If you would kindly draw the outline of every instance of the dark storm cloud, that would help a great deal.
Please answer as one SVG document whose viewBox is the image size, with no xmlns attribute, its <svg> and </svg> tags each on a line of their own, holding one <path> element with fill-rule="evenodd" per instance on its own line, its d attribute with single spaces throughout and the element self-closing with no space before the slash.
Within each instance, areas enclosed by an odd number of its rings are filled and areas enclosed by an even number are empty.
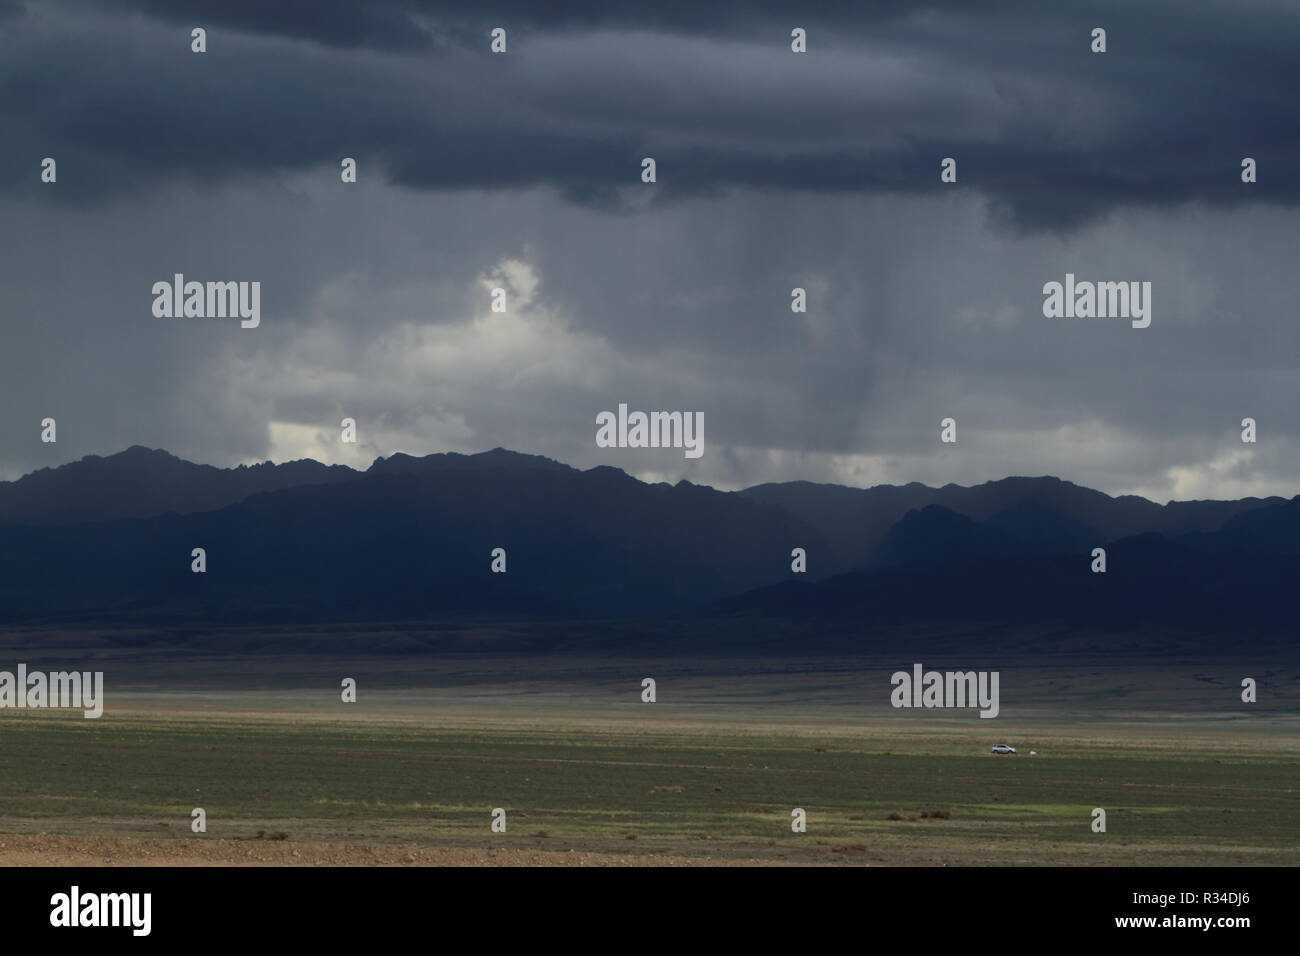
<svg viewBox="0 0 1300 956">
<path fill-rule="evenodd" d="M 768 480 L 977 482 L 1012 474 L 1057 474 L 1102 490 L 1181 498 L 1295 493 L 1300 450 L 1295 402 L 1294 243 L 1294 6 L 1120 6 L 1028 5 L 881 5 L 791 13 L 773 6 L 624 5 L 496 7 L 483 22 L 429 5 L 159 5 L 42 2 L 0 22 L 0 435 L 0 475 L 143 444 L 214 464 L 308 456 L 365 467 L 375 455 L 510 447 L 586 466 L 614 464 L 646 478 L 742 486 Z M 1064 276 L 1152 281 L 1156 306 L 1152 328 L 1043 317 L 1041 285 Z M 593 416 L 618 405 L 705 412 L 705 457 L 597 449 Z M 150 287 L 180 271 L 192 278 L 262 281 L 261 327 L 153 317 Z M 511 29 L 509 54 L 490 55 L 485 31 L 500 21 Z M 949 414 L 960 421 L 960 445 L 940 445 L 937 423 Z M 201 19 L 210 32 L 207 55 L 189 53 L 189 29 Z M 809 27 L 812 54 L 788 52 L 791 24 Z M 1261 443 L 1243 448 L 1238 423 L 1248 414 L 1259 419 Z M 491 313 L 487 294 L 498 285 L 511 288 L 510 314 Z M 1110 54 L 1086 52 L 1092 25 L 1110 29 Z M 1260 184 L 1239 183 L 1240 156 L 1261 160 Z M 959 185 L 938 183 L 939 158 L 959 158 Z M 659 159 L 659 184 L 638 183 L 643 155 Z M 58 157 L 58 185 L 37 181 L 42 156 Z M 338 442 L 342 416 L 357 417 L 359 445 Z M 360 182 L 340 184 L 340 157 L 358 158 Z M 791 287 L 808 289 L 808 313 L 790 312 Z M 39 441 L 44 416 L 58 418 L 58 444 Z"/>
<path fill-rule="evenodd" d="M 535 34 L 599 30 L 642 30 L 674 33 L 755 35 L 784 25 L 791 17 L 791 5 L 783 0 L 702 3 L 691 0 L 648 3 L 643 0 L 501 0 L 488 5 L 439 0 L 244 0 L 113 0 L 114 5 L 180 24 L 207 22 L 256 33 L 307 40 L 329 46 L 406 50 L 436 46 L 439 37 L 478 38 L 497 25 Z M 812 9 L 798 12 L 799 24 L 827 25 L 850 34 L 926 11 L 957 13 L 967 6 L 966 0 L 932 0 L 926 4 L 910 0 L 823 0 Z M 1021 0 L 991 0 L 983 5 L 990 12 L 1027 11 L 1035 5 Z"/>
<path fill-rule="evenodd" d="M 428 50 L 433 41 L 433 34 L 411 17 L 413 4 L 352 0 L 217 0 L 111 0 L 108 4 L 98 2 L 99 7 L 110 6 L 185 26 L 221 27 L 285 38 L 299 39 L 343 49 L 366 48 L 394 51 Z"/>
<path fill-rule="evenodd" d="M 977 15 L 960 3 L 831 4 L 792 13 L 787 4 L 497 4 L 487 14 L 460 3 L 121 2 L 136 18 L 107 20 L 104 5 L 35 5 L 0 38 L 6 189 L 34 190 L 34 159 L 53 154 L 66 170 L 58 194 L 36 192 L 40 199 L 87 202 L 177 179 L 206 183 L 320 167 L 348 154 L 401 187 L 423 190 L 551 186 L 573 201 L 618 207 L 639 198 L 640 159 L 652 154 L 660 166 L 653 201 L 712 195 L 732 189 L 921 194 L 937 191 L 940 158 L 957 157 L 960 189 L 980 190 L 1018 226 L 1067 228 L 1122 206 L 1164 206 L 1184 202 L 1295 202 L 1300 196 L 1300 141 L 1294 91 L 1300 81 L 1300 6 L 1260 5 L 1261 17 L 1217 4 L 1065 6 L 1037 3 L 982 4 Z M 486 33 L 495 24 L 512 30 L 508 55 L 489 54 Z M 810 54 L 789 53 L 789 28 L 796 23 L 810 30 Z M 1247 154 L 1260 161 L 1260 184 L 1242 186 L 1238 164 Z M 189 28 L 202 23 L 209 31 L 209 54 L 189 53 Z M 1099 24 L 1109 31 L 1110 53 L 1089 53 L 1089 30 Z"/>
</svg>

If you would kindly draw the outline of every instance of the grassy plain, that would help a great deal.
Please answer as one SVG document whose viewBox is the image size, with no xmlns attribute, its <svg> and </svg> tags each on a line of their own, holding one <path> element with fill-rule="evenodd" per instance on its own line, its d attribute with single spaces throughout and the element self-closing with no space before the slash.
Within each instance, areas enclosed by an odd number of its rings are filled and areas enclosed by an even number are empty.
<svg viewBox="0 0 1300 956">
<path fill-rule="evenodd" d="M 680 659 L 535 655 L 385 655 L 324 658 L 258 650 L 212 660 L 139 648 L 118 648 L 79 664 L 105 670 L 106 713 L 89 721 L 78 711 L 0 710 L 0 863 L 168 863 L 746 863 L 908 865 L 1300 865 L 1300 673 L 1285 663 L 1255 664 L 1261 702 L 1240 702 L 1241 666 L 1201 660 L 1151 660 L 1116 666 L 1060 657 L 1002 671 L 1002 714 L 991 721 L 973 711 L 895 710 L 888 705 L 889 673 L 912 662 L 896 658 Z M 65 666 L 47 647 L 44 661 L 30 648 L 7 651 L 33 668 Z M 358 702 L 343 704 L 338 685 L 346 676 L 358 679 Z M 490 833 L 490 812 L 500 806 L 507 814 L 507 833 Z M 642 704 L 640 681 L 654 675 L 659 700 Z M 207 811 L 207 834 L 190 832 L 194 807 Z M 791 832 L 792 809 L 807 811 L 807 833 Z M 1090 829 L 1096 807 L 1107 810 L 1107 832 Z M 1016 756 L 992 756 L 989 746 L 1005 742 L 1019 749 Z M 997 665 L 963 658 L 963 669 Z"/>
</svg>

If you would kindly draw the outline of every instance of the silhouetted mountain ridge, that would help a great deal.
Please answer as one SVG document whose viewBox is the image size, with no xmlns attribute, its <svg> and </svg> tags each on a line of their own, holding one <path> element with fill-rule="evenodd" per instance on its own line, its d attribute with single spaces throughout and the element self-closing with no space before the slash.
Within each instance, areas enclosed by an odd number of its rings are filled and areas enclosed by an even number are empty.
<svg viewBox="0 0 1300 956">
<path fill-rule="evenodd" d="M 646 484 L 608 467 L 588 471 L 501 459 L 497 455 L 472 468 L 453 458 L 424 467 L 404 461 L 391 473 L 367 474 L 354 479 L 260 493 L 216 511 L 65 525 L 0 527 L 0 621 L 60 616 L 133 615 L 162 619 L 309 620 L 499 613 L 561 616 L 648 615 L 687 608 L 766 583 L 774 567 L 788 566 L 791 541 L 815 551 L 823 547 L 815 534 L 777 507 L 698 485 Z M 191 573 L 191 550 L 205 548 L 207 572 Z M 491 572 L 492 554 L 497 547 L 506 550 L 507 573 Z"/>
<path fill-rule="evenodd" d="M 56 468 L 39 469 L 13 482 L 0 482 L 0 524 L 61 524 L 210 511 L 242 501 L 255 494 L 303 486 L 355 480 L 365 475 L 440 473 L 455 470 L 528 470 L 543 469 L 572 471 L 571 467 L 541 456 L 522 454 L 499 448 L 473 455 L 442 453 L 418 458 L 402 453 L 376 459 L 364 473 L 343 465 L 325 465 L 308 458 L 279 464 L 268 462 L 226 469 L 191 463 L 162 450 L 133 446 L 110 457 L 90 456 Z"/>
<path fill-rule="evenodd" d="M 726 615 L 874 622 L 936 618 L 974 622 L 1081 620 L 1105 623 L 1289 622 L 1291 581 L 1300 570 L 1300 498 L 1156 504 L 1133 496 L 1114 497 L 1055 478 L 1009 478 L 972 487 L 909 485 L 857 489 L 797 482 L 725 492 L 691 482 L 645 483 L 609 465 L 581 471 L 549 458 L 496 449 L 479 454 L 391 455 L 363 471 L 306 460 L 223 469 L 189 463 L 162 451 L 134 447 L 105 459 L 93 456 L 0 485 L 0 622 L 63 620 L 235 621 L 264 622 L 429 618 L 451 615 L 516 615 L 529 618 L 652 617 L 719 609 Z M 1092 548 L 1107 549 L 1107 572 L 1091 573 Z M 191 573 L 192 549 L 206 549 L 207 572 Z M 807 574 L 790 569 L 794 548 L 807 552 Z M 490 570 L 496 548 L 505 549 L 507 572 Z"/>
<path fill-rule="evenodd" d="M 717 606 L 723 613 L 798 619 L 848 620 L 874 625 L 941 620 L 986 625 L 1063 623 L 1121 629 L 1156 626 L 1207 632 L 1220 629 L 1226 643 L 1258 630 L 1294 633 L 1294 582 L 1300 574 L 1300 502 L 1299 498 L 1236 515 L 1221 530 L 1170 535 L 1149 531 L 1093 545 L 1104 549 L 1105 571 L 1095 570 L 1093 549 L 1072 547 L 1078 527 L 1056 525 L 1062 536 L 1036 534 L 1027 541 L 934 504 L 908 513 L 889 533 L 873 567 L 795 586 L 779 584 L 725 600 Z"/>
<path fill-rule="evenodd" d="M 1113 497 L 1055 477 L 1010 477 L 970 487 L 949 484 L 937 489 L 917 483 L 902 486 L 884 485 L 861 489 L 801 482 L 756 485 L 740 494 L 779 505 L 823 532 L 840 563 L 861 564 L 877 553 L 893 526 L 911 510 L 937 505 L 1024 538 L 1043 534 L 1029 526 L 1038 520 L 1026 521 L 1027 509 L 1035 509 L 1058 525 L 1053 538 L 1072 537 L 1080 544 L 1087 535 L 1097 535 L 1096 540 L 1112 540 L 1149 531 L 1172 535 L 1218 530 L 1235 515 L 1284 502 L 1282 498 L 1171 502 L 1163 506 L 1137 496 Z"/>
<path fill-rule="evenodd" d="M 279 464 L 265 463 L 228 469 L 191 463 L 160 450 L 134 446 L 109 457 L 90 456 L 62 466 L 35 471 L 13 482 L 0 482 L 0 523 L 60 524 L 213 510 L 260 492 L 354 479 L 358 473 L 343 466 L 327 466 L 309 459 Z"/>
</svg>

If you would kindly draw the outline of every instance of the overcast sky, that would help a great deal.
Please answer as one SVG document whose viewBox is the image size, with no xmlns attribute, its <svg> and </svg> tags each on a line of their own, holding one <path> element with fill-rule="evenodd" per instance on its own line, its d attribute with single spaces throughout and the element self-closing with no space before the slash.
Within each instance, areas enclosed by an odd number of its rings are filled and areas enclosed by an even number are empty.
<svg viewBox="0 0 1300 956">
<path fill-rule="evenodd" d="M 1300 5 L 1283 1 L 1158 3 L 918 2 L 771 4 L 497 2 L 467 16 L 439 2 L 0 1 L 0 478 L 140 443 L 215 465 L 306 457 L 364 467 L 377 455 L 512 448 L 586 467 L 611 463 L 643 478 L 739 487 L 776 480 L 945 484 L 1044 474 L 1158 500 L 1300 493 L 1300 417 L 1296 288 L 1300 185 Z M 180 272 L 190 279 L 260 281 L 262 323 L 154 317 L 151 286 Z M 595 416 L 622 403 L 633 409 L 703 412 L 705 451 L 598 449 Z M 1043 317 L 1043 283 L 1077 278 L 1152 283 L 1152 323 Z M 358 444 L 339 442 L 342 417 L 358 420 Z M 359 182 L 340 182 L 341 158 L 357 158 Z M 1258 183 L 1241 183 L 1241 158 L 1258 160 Z M 942 418 L 957 419 L 957 444 L 939 442 Z M 492 313 L 490 289 L 507 288 L 508 313 Z M 807 289 L 808 313 L 791 313 L 791 288 Z M 206 28 L 208 53 L 191 53 L 191 28 Z M 940 183 L 942 158 L 958 160 L 958 182 Z M 57 444 L 40 442 L 42 418 L 58 420 Z M 489 52 L 492 28 L 507 29 L 507 53 Z M 1258 444 L 1240 442 L 1245 416 L 1258 420 Z M 790 52 L 792 28 L 807 29 L 807 54 Z M 1107 29 L 1107 53 L 1090 52 L 1092 27 Z M 658 183 L 639 181 L 644 156 L 656 158 Z M 57 159 L 57 183 L 40 182 L 42 158 Z"/>
</svg>

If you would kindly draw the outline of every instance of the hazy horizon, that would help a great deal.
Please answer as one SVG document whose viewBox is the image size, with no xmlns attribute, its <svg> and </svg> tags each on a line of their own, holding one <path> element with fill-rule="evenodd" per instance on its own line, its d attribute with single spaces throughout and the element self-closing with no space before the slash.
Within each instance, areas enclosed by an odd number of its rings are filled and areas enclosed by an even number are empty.
<svg viewBox="0 0 1300 956">
<path fill-rule="evenodd" d="M 643 476 L 631 470 L 603 463 L 582 468 L 547 454 L 527 452 L 500 446 L 467 452 L 446 450 L 411 452 L 400 449 L 381 455 L 360 466 L 351 462 L 321 460 L 310 456 L 277 460 L 267 458 L 246 460 L 227 465 L 191 459 L 166 449 L 134 444 L 107 454 L 93 454 L 52 465 L 44 465 L 14 477 L 0 477 L 0 484 L 9 484 L 44 470 L 50 470 L 83 461 L 89 458 L 110 458 L 135 448 L 163 453 L 195 465 L 208 466 L 225 470 L 269 464 L 278 466 L 300 461 L 308 461 L 327 466 L 340 465 L 363 475 L 375 462 L 402 455 L 417 459 L 443 454 L 454 454 L 471 457 L 497 451 L 523 455 L 536 455 L 582 471 L 597 467 L 614 467 L 644 484 L 664 483 L 675 484 L 676 480 Z M 858 490 L 915 485 L 936 489 L 949 485 L 967 488 L 1009 480 L 1052 480 L 1103 493 L 1112 498 L 1140 497 L 1159 505 L 1189 501 L 1238 500 L 1253 498 L 1279 497 L 1288 500 L 1300 494 L 1244 495 L 1233 498 L 1191 498 L 1160 500 L 1141 495 L 1112 494 L 1075 481 L 1066 475 L 1036 474 L 1007 474 L 981 481 L 967 483 L 953 482 L 934 484 L 918 481 L 886 482 L 869 485 L 858 485 L 794 477 L 773 481 L 758 481 L 751 484 L 728 486 L 700 481 L 691 481 L 697 485 L 721 491 L 741 491 L 763 485 L 801 482 Z"/>
</svg>

